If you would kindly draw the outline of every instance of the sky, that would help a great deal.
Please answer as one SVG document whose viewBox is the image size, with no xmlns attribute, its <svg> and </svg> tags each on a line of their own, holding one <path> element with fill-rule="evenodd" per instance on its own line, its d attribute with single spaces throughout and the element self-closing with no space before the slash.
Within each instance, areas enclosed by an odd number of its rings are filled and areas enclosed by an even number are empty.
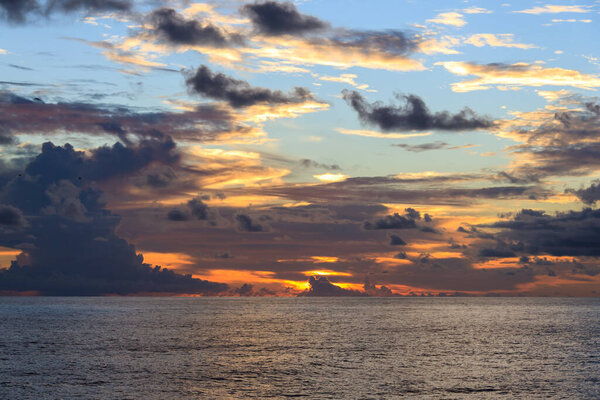
<svg viewBox="0 0 600 400">
<path fill-rule="evenodd" d="M 217 1 L 209 2 L 144 0 L 0 0 L 0 294 L 62 295 L 387 296 L 600 296 L 600 149 L 600 56 L 597 45 L 600 10 L 599 1 L 519 2 L 380 0 Z"/>
</svg>

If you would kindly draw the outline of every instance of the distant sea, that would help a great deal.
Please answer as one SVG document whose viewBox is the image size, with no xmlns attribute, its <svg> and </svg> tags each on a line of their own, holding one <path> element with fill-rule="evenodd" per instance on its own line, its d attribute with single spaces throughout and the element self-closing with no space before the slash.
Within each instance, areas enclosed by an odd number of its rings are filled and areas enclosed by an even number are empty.
<svg viewBox="0 0 600 400">
<path fill-rule="evenodd" d="M 407 397 L 431 399 L 600 399 L 600 299 L 512 298 L 93 298 L 0 297 L 0 399 L 261 399 L 297 397 L 316 399 L 393 399 Z"/>
</svg>

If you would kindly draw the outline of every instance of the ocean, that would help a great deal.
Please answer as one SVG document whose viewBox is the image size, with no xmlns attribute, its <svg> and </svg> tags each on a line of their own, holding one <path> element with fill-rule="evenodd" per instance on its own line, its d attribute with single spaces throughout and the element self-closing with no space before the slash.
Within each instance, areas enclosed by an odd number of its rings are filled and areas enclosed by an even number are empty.
<svg viewBox="0 0 600 400">
<path fill-rule="evenodd" d="M 518 298 L 193 298 L 117 297 L 95 298 L 0 297 L 0 399 L 273 399 L 299 397 L 314 399 L 596 399 L 600 398 L 600 299 Z"/>
</svg>

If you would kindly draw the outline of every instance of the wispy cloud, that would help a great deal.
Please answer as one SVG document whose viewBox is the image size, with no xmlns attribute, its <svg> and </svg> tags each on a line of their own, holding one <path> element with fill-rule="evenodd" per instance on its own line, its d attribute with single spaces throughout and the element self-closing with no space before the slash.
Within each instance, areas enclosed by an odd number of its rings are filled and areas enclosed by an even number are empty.
<svg viewBox="0 0 600 400">
<path fill-rule="evenodd" d="M 468 92 L 478 90 L 485 90 L 495 87 L 499 89 L 524 86 L 531 86 L 536 87 L 548 85 L 553 86 L 569 86 L 584 89 L 589 89 L 600 87 L 600 76 L 587 74 L 574 70 L 559 68 L 545 68 L 539 65 L 525 63 L 505 64 L 498 63 L 488 64 L 480 64 L 468 62 L 458 62 L 450 61 L 437 63 L 456 75 L 463 76 L 476 75 L 476 79 L 451 84 L 452 90 L 456 92 Z"/>
<path fill-rule="evenodd" d="M 592 11 L 592 6 L 588 5 L 546 5 L 542 6 L 538 6 L 528 9 L 521 10 L 512 12 L 516 13 L 532 14 L 536 15 L 548 13 L 588 13 Z"/>
</svg>

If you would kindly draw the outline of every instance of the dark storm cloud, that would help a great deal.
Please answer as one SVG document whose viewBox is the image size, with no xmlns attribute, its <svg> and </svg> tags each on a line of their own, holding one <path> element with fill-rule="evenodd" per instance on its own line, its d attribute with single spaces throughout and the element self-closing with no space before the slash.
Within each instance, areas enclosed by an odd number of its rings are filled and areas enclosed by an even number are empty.
<svg viewBox="0 0 600 400">
<path fill-rule="evenodd" d="M 45 103 L 39 99 L 31 99 L 8 92 L 0 92 L 0 123 L 2 136 L 33 134 L 49 135 L 73 131 L 91 135 L 114 135 L 126 144 L 130 139 L 130 135 L 149 138 L 167 136 L 185 140 L 212 140 L 220 134 L 238 131 L 242 136 L 248 128 L 237 124 L 230 112 L 222 107 L 207 105 L 199 106 L 195 110 L 182 112 L 154 112 L 142 113 L 125 107 L 73 102 Z"/>
<path fill-rule="evenodd" d="M 26 221 L 21 211 L 17 208 L 10 205 L 4 204 L 0 204 L 0 227 L 16 228 L 21 227 L 26 225 Z"/>
<path fill-rule="evenodd" d="M 379 127 L 382 131 L 401 130 L 427 130 L 431 129 L 453 131 L 470 130 L 493 127 L 493 121 L 486 117 L 479 116 L 467 107 L 455 115 L 445 111 L 432 114 L 422 99 L 415 95 L 396 95 L 397 99 L 405 103 L 398 106 L 393 105 L 387 106 L 380 102 L 368 103 L 361 94 L 355 91 L 343 90 L 343 97 L 346 101 L 358 114 L 361 121 L 366 124 Z"/>
<path fill-rule="evenodd" d="M 45 1 L 31 0 L 0 0 L 0 16 L 9 22 L 17 24 L 26 22 L 30 16 L 38 17 L 43 16 L 48 17 L 53 14 L 58 13 L 68 13 L 82 11 L 87 13 L 96 12 L 106 12 L 110 11 L 123 12 L 127 12 L 131 10 L 132 6 L 132 2 L 128 0 L 49 0 Z"/>
<path fill-rule="evenodd" d="M 100 181 L 116 177 L 127 176 L 139 171 L 153 163 L 158 163 L 168 165 L 174 164 L 180 159 L 175 150 L 176 144 L 168 137 L 157 139 L 140 141 L 137 145 L 127 146 L 117 142 L 112 146 L 104 146 L 91 150 L 89 157 L 80 151 L 75 151 L 71 145 L 67 144 L 63 147 L 54 145 L 50 142 L 44 143 L 41 154 L 27 166 L 26 171 L 30 176 L 41 176 L 44 180 L 56 181 L 63 179 L 73 180 L 78 179 L 85 179 L 95 181 Z"/>
<path fill-rule="evenodd" d="M 299 294 L 299 296 L 316 297 L 332 297 L 355 296 L 367 296 L 364 292 L 349 289 L 345 289 L 330 282 L 326 276 L 311 276 L 308 281 L 310 288 Z"/>
<path fill-rule="evenodd" d="M 600 210 L 588 209 L 558 213 L 554 216 L 548 215 L 544 211 L 539 211 L 523 209 L 511 218 L 487 225 L 479 225 L 483 228 L 492 228 L 499 231 L 492 236 L 502 244 L 507 244 L 523 253 L 531 255 L 547 254 L 555 256 L 589 256 L 596 257 L 600 256 Z"/>
<path fill-rule="evenodd" d="M 18 229 L 5 229 L 0 232 L 0 241 L 4 246 L 23 249 L 25 253 L 7 270 L 0 271 L 0 291 L 35 291 L 48 295 L 83 295 L 122 294 L 148 292 L 199 293 L 214 294 L 227 290 L 227 285 L 209 282 L 178 274 L 172 271 L 144 264 L 142 255 L 137 253 L 134 246 L 114 233 L 121 219 L 104 208 L 103 192 L 94 188 L 94 183 L 79 177 L 89 175 L 101 180 L 114 176 L 130 174 L 138 168 L 142 168 L 147 156 L 141 145 L 132 153 L 123 153 L 119 146 L 105 147 L 91 151 L 89 155 L 76 151 L 69 144 L 62 147 L 47 143 L 42 148 L 42 153 L 26 166 L 25 170 L 0 188 L 0 202 L 7 213 L 5 220 L 15 226 L 15 209 L 21 210 L 21 215 L 28 219 L 28 224 Z M 114 161 L 109 153 L 114 152 L 125 158 L 132 156 L 132 162 L 122 162 L 110 167 L 106 164 Z M 158 163 L 171 160 L 151 151 Z"/>
<path fill-rule="evenodd" d="M 254 222 L 251 217 L 245 214 L 237 214 L 235 217 L 238 225 L 238 229 L 243 232 L 264 232 L 264 227 L 260 224 Z"/>
<path fill-rule="evenodd" d="M 586 204 L 591 205 L 595 203 L 600 200 L 600 182 L 598 181 L 593 183 L 587 188 L 577 189 L 567 189 L 566 192 L 571 193 L 577 196 L 580 200 Z"/>
<path fill-rule="evenodd" d="M 220 48 L 243 44 L 243 39 L 239 34 L 230 35 L 222 29 L 208 22 L 204 23 L 194 19 L 187 19 L 170 8 L 160 8 L 153 11 L 149 14 L 148 18 L 153 27 L 153 32 L 161 38 L 165 42 L 176 45 L 191 45 L 215 47 Z"/>
<path fill-rule="evenodd" d="M 250 18 L 255 29 L 260 33 L 271 36 L 290 35 L 302 35 L 314 32 L 322 31 L 328 28 L 330 24 L 312 16 L 301 14 L 293 3 L 289 2 L 263 1 L 245 5 L 240 9 L 242 13 Z"/>
<path fill-rule="evenodd" d="M 194 74 L 190 74 L 186 80 L 186 84 L 191 92 L 202 96 L 224 101 L 228 102 L 233 107 L 238 108 L 251 106 L 257 104 L 270 104 L 275 105 L 280 104 L 301 103 L 315 99 L 308 89 L 297 87 L 290 93 L 286 94 L 279 90 L 272 90 L 265 88 L 251 86 L 245 81 L 232 78 L 222 73 L 214 73 L 207 67 L 203 65 L 198 68 Z"/>
</svg>

